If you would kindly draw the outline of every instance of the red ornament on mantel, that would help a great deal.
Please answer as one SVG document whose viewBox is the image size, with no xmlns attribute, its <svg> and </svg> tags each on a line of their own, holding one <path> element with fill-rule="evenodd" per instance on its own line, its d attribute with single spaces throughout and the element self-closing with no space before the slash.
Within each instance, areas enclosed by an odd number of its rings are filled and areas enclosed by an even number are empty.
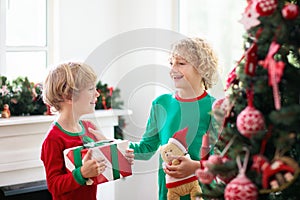
<svg viewBox="0 0 300 200">
<path fill-rule="evenodd" d="M 290 20 L 296 19 L 299 14 L 299 7 L 296 5 L 292 3 L 287 3 L 283 8 L 281 12 L 282 12 L 282 15 L 285 19 Z"/>
<path fill-rule="evenodd" d="M 2 111 L 0 116 L 3 118 L 10 118 L 11 114 L 9 107 L 9 105 L 8 104 L 4 104 L 3 109 L 3 111 Z"/>
</svg>

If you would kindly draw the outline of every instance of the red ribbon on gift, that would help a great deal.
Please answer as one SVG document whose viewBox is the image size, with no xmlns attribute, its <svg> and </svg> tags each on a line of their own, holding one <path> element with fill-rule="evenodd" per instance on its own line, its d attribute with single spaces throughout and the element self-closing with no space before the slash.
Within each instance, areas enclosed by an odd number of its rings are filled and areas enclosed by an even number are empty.
<svg viewBox="0 0 300 200">
<path fill-rule="evenodd" d="M 276 62 L 274 58 L 275 53 L 279 50 L 280 47 L 281 46 L 274 41 L 270 44 L 269 51 L 265 59 L 265 60 L 258 62 L 266 69 L 268 69 L 269 83 L 269 85 L 273 87 L 273 92 L 275 108 L 278 110 L 281 108 L 279 92 L 278 88 L 278 84 L 281 80 L 281 79 L 285 65 L 283 61 Z"/>
</svg>

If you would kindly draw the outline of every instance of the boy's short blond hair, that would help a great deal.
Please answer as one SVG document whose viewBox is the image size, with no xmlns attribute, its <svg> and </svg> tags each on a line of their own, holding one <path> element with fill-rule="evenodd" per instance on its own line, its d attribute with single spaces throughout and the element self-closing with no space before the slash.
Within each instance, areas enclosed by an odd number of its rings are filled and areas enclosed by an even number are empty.
<svg viewBox="0 0 300 200">
<path fill-rule="evenodd" d="M 69 99 L 76 100 L 76 95 L 83 89 L 87 87 L 91 84 L 95 84 L 97 80 L 97 76 L 93 69 L 88 65 L 83 63 L 75 62 L 64 63 L 59 65 L 54 68 L 50 69 L 50 70 L 44 82 L 43 87 L 43 101 L 47 104 L 52 107 L 57 111 L 60 111 L 61 107 L 60 105 L 65 99 Z"/>
<path fill-rule="evenodd" d="M 203 83 L 206 89 L 210 88 L 214 85 L 215 85 L 217 81 L 218 59 L 215 53 L 208 43 L 204 40 L 200 38 L 188 38 L 180 40 L 172 45 L 171 56 L 174 57 L 179 56 L 183 58 L 189 63 L 193 65 L 203 78 Z"/>
</svg>

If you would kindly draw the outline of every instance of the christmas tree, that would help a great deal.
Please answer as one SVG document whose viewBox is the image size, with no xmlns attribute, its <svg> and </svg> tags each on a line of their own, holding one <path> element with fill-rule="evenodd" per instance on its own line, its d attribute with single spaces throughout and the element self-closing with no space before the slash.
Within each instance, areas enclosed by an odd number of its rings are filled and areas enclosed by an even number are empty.
<svg viewBox="0 0 300 200">
<path fill-rule="evenodd" d="M 211 132 L 215 131 L 218 135 L 218 140 L 214 148 L 214 153 L 206 161 L 202 161 L 202 167 L 196 173 L 203 185 L 203 194 L 199 195 L 208 199 L 220 199 L 233 200 L 242 199 L 253 200 L 258 199 L 265 200 L 272 199 L 295 200 L 300 198 L 300 178 L 299 173 L 300 155 L 300 31 L 299 0 L 249 0 L 240 21 L 245 26 L 244 47 L 244 54 L 230 73 L 226 85 L 226 97 L 215 102 L 213 106 L 213 114 L 215 121 Z"/>
</svg>

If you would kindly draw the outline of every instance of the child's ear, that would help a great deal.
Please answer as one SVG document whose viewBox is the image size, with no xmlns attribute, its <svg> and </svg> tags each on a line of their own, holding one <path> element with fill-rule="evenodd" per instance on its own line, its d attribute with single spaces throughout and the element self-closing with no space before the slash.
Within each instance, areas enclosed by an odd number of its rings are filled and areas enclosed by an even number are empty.
<svg viewBox="0 0 300 200">
<path fill-rule="evenodd" d="M 72 95 L 63 95 L 64 102 L 71 104 L 72 102 Z"/>
</svg>

